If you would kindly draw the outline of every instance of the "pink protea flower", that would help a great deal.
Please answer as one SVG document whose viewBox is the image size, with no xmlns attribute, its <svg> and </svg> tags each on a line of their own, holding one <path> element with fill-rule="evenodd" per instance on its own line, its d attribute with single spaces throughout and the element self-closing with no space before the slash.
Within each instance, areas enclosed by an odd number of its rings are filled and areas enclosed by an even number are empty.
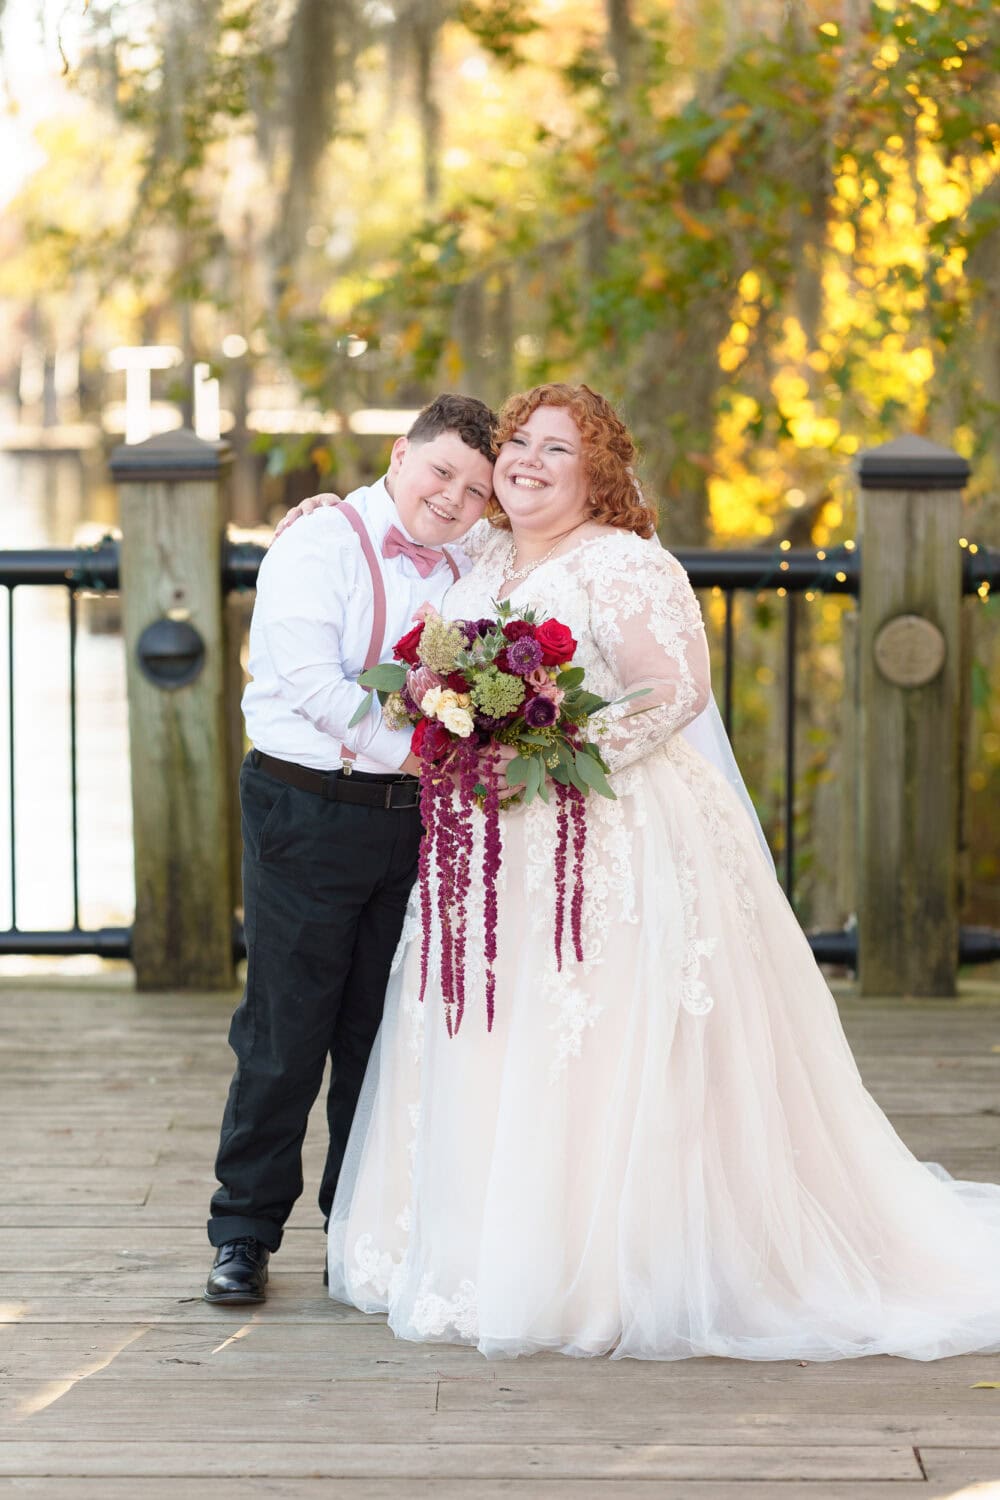
<svg viewBox="0 0 1000 1500">
<path fill-rule="evenodd" d="M 431 688 L 444 685 L 443 678 L 424 665 L 409 668 L 404 686 L 419 709 L 424 696 Z"/>
</svg>

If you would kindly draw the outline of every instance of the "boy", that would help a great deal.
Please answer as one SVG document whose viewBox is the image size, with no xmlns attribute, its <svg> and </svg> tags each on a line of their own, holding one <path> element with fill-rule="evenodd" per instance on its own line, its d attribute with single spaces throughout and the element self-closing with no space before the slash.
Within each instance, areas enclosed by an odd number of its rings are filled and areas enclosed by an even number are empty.
<svg viewBox="0 0 1000 1500">
<path fill-rule="evenodd" d="M 377 484 L 354 491 L 344 505 L 321 509 L 277 539 L 261 565 L 250 633 L 250 682 L 242 705 L 252 747 L 241 770 L 244 912 L 248 959 L 246 990 L 232 1021 L 229 1042 L 238 1058 L 222 1125 L 208 1235 L 217 1253 L 204 1291 L 205 1301 L 232 1304 L 264 1301 L 270 1254 L 280 1247 L 283 1226 L 302 1187 L 301 1147 L 328 1053 L 333 1072 L 327 1102 L 330 1143 L 318 1201 L 327 1219 L 361 1084 L 381 1015 L 389 971 L 416 871 L 421 829 L 411 732 L 385 727 L 375 698 L 368 715 L 349 727 L 364 692 L 355 681 L 366 666 L 388 658 L 392 644 L 410 628 L 415 608 L 427 601 L 439 606 L 449 585 L 471 565 L 462 553 L 445 549 L 482 517 L 492 492 L 494 414 L 475 398 L 443 394 L 430 404 L 393 448 L 389 471 Z"/>
</svg>

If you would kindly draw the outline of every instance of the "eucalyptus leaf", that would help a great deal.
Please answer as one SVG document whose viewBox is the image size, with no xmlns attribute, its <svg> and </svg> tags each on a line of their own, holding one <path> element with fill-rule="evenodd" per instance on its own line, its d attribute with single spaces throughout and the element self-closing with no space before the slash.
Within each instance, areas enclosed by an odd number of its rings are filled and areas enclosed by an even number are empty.
<svg viewBox="0 0 1000 1500">
<path fill-rule="evenodd" d="M 506 779 L 509 786 L 527 786 L 532 760 L 519 756 L 510 762 L 506 769 Z"/>
<path fill-rule="evenodd" d="M 370 712 L 372 705 L 372 694 L 369 690 L 365 695 L 361 702 L 358 706 L 349 722 L 348 727 L 352 728 L 359 724 Z"/>
<path fill-rule="evenodd" d="M 591 757 L 582 752 L 577 754 L 576 767 L 579 775 L 588 788 L 610 799 L 615 800 L 615 794 L 612 789 L 601 766 Z"/>
<path fill-rule="evenodd" d="M 399 691 L 406 682 L 407 668 L 401 664 L 381 663 L 361 673 L 358 679 L 360 685 L 367 688 L 372 688 L 387 692 Z"/>
</svg>

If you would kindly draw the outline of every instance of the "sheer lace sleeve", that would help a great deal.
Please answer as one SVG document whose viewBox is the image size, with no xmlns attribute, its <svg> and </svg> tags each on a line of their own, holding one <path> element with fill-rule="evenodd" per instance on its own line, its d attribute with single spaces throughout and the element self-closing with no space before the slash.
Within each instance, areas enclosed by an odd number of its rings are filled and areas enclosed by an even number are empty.
<svg viewBox="0 0 1000 1500">
<path fill-rule="evenodd" d="M 684 570 L 658 543 L 637 541 L 635 545 L 601 552 L 600 565 L 588 581 L 594 634 L 599 649 L 621 686 L 622 696 L 647 689 L 641 696 L 603 711 L 590 720 L 590 729 L 611 771 L 619 770 L 644 756 L 682 729 L 706 707 L 711 695 L 709 656 L 699 604 Z"/>
<path fill-rule="evenodd" d="M 478 561 L 487 549 L 492 540 L 498 535 L 497 529 L 491 525 L 489 521 L 484 518 L 474 524 L 462 539 L 458 545 L 473 562 Z"/>
</svg>

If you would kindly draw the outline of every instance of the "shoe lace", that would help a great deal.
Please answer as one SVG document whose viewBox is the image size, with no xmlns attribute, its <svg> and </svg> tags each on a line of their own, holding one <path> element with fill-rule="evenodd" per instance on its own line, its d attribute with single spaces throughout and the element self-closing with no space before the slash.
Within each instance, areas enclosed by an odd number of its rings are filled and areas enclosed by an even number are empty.
<svg viewBox="0 0 1000 1500">
<path fill-rule="evenodd" d="M 251 1236 L 237 1238 L 227 1242 L 220 1248 L 224 1253 L 220 1257 L 220 1263 L 224 1263 L 238 1254 L 242 1254 L 248 1259 L 255 1263 L 261 1263 L 264 1257 L 263 1253 L 266 1249 L 259 1240 Z"/>
</svg>

